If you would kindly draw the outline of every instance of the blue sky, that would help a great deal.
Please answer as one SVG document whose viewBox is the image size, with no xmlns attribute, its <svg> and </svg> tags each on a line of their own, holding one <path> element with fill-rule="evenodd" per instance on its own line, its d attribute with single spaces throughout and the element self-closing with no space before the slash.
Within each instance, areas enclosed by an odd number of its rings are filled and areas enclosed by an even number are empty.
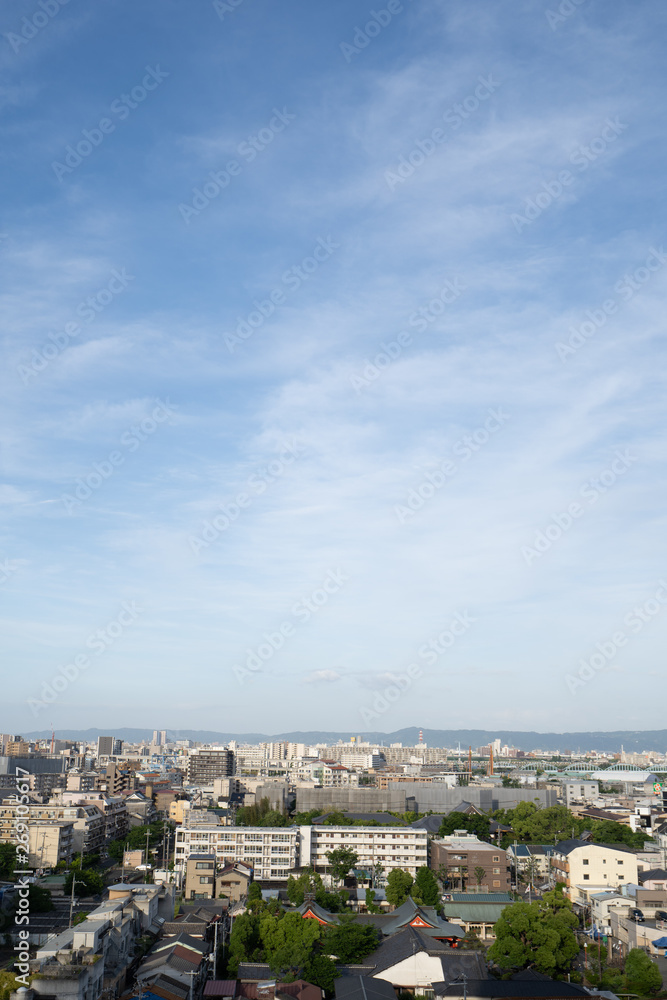
<svg viewBox="0 0 667 1000">
<path fill-rule="evenodd" d="M 656 3 L 397 0 L 370 8 L 353 2 L 145 3 L 18 0 L 2 9 L 3 203 L 0 244 L 3 280 L 2 455 L 0 562 L 3 643 L 2 730 L 135 726 L 277 732 L 289 729 L 394 730 L 406 725 L 561 730 L 662 727 L 667 604 L 664 515 L 664 298 L 667 281 L 664 199 L 665 11 Z"/>
</svg>

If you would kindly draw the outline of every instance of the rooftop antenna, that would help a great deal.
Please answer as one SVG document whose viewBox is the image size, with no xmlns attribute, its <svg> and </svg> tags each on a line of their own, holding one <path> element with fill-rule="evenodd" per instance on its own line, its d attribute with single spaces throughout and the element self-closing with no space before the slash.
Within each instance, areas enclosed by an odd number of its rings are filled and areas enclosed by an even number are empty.
<svg viewBox="0 0 667 1000">
<path fill-rule="evenodd" d="M 53 755 L 55 750 L 55 735 L 53 726 L 53 722 L 52 724 L 52 731 L 51 746 L 50 751 L 51 755 Z"/>
</svg>

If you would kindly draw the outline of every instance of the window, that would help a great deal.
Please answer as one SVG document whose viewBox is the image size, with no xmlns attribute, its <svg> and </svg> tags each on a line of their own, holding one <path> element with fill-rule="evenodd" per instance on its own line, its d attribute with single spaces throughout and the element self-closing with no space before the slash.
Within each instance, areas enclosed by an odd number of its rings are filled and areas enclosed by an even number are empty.
<svg viewBox="0 0 667 1000">
<path fill-rule="evenodd" d="M 623 860 L 619 859 L 617 859 L 617 864 L 618 864 L 622 865 L 624 862 Z"/>
<path fill-rule="evenodd" d="M 583 875 L 583 879 L 586 880 L 590 880 L 590 875 L 587 873 Z"/>
<path fill-rule="evenodd" d="M 196 862 L 195 867 L 197 869 L 205 869 L 209 870 L 213 867 L 211 862 Z"/>
<path fill-rule="evenodd" d="M 498 868 L 493 868 L 493 874 L 500 874 L 500 869 Z"/>
<path fill-rule="evenodd" d="M 500 880 L 493 880 L 493 887 L 500 887 Z"/>
<path fill-rule="evenodd" d="M 496 863 L 500 861 L 500 857 L 498 856 L 493 856 L 492 860 L 495 864 Z"/>
<path fill-rule="evenodd" d="M 213 880 L 212 877 L 208 876 L 200 876 L 199 881 L 200 884 L 211 884 Z"/>
<path fill-rule="evenodd" d="M 582 862 L 583 865 L 588 865 L 589 863 L 589 859 L 583 859 Z"/>
</svg>

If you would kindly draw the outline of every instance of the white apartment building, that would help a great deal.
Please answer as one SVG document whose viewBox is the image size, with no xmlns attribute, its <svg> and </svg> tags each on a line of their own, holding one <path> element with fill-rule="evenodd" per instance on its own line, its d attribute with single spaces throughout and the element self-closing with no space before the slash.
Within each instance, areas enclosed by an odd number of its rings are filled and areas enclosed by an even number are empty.
<svg viewBox="0 0 667 1000">
<path fill-rule="evenodd" d="M 381 864 L 386 876 L 393 868 L 403 868 L 415 876 L 417 869 L 428 864 L 428 831 L 408 827 L 314 826 L 272 828 L 203 826 L 191 828 L 180 827 L 176 830 L 175 869 L 184 873 L 186 860 L 191 853 L 215 853 L 218 864 L 240 861 L 253 867 L 256 880 L 283 881 L 296 869 L 311 865 L 320 872 L 327 872 L 329 864 L 326 852 L 343 847 L 354 850 L 359 859 L 358 867 L 368 869 Z"/>
<path fill-rule="evenodd" d="M 562 795 L 564 804 L 569 808 L 572 804 L 590 805 L 594 803 L 600 798 L 599 785 L 597 781 L 587 780 L 570 780 L 562 780 Z"/>
<path fill-rule="evenodd" d="M 368 869 L 378 864 L 382 865 L 386 876 L 392 869 L 401 868 L 408 871 L 414 877 L 418 868 L 428 864 L 428 834 L 426 830 L 407 827 L 378 827 L 313 825 L 301 827 L 301 851 L 302 865 L 310 864 L 322 873 L 329 867 L 327 852 L 340 848 L 350 848 L 358 854 L 358 868 Z"/>
<path fill-rule="evenodd" d="M 359 783 L 359 777 L 357 773 L 340 764 L 330 763 L 320 760 L 301 762 L 296 770 L 296 776 L 298 780 L 309 780 L 324 787 L 357 787 Z"/>
<path fill-rule="evenodd" d="M 203 826 L 191 828 L 180 827 L 176 830 L 175 853 L 175 869 L 184 873 L 186 860 L 191 853 L 214 853 L 220 866 L 227 862 L 241 862 L 253 867 L 255 879 L 284 881 L 299 864 L 299 827 L 270 828 L 266 827 L 234 827 Z"/>
</svg>

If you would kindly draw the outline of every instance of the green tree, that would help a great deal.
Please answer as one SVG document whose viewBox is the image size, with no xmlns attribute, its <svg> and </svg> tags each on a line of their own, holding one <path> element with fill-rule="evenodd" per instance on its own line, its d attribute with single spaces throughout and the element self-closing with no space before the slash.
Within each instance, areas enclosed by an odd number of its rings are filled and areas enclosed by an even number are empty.
<svg viewBox="0 0 667 1000">
<path fill-rule="evenodd" d="M 658 967 L 642 949 L 634 948 L 629 951 L 626 959 L 624 968 L 626 989 L 631 992 L 637 993 L 641 996 L 647 996 L 658 991 L 662 984 L 662 978 Z"/>
<path fill-rule="evenodd" d="M 579 947 L 574 931 L 579 921 L 572 911 L 571 903 L 560 891 L 547 892 L 541 901 L 532 903 L 516 902 L 505 908 L 495 926 L 496 940 L 488 952 L 489 958 L 505 969 L 524 968 L 531 965 L 538 971 L 548 975 L 563 973 L 568 970 L 579 951 Z"/>
<path fill-rule="evenodd" d="M 28 889 L 29 912 L 48 912 L 54 909 L 54 905 L 52 899 L 50 890 L 31 882 Z M 19 901 L 18 893 L 15 893 L 14 910 L 18 909 Z"/>
<path fill-rule="evenodd" d="M 14 881 L 14 870 L 17 866 L 16 857 L 16 848 L 14 844 L 8 843 L 0 843 L 0 879 L 5 880 Z"/>
<path fill-rule="evenodd" d="M 353 849 L 340 847 L 327 852 L 326 856 L 329 862 L 332 876 L 336 882 L 342 882 L 350 870 L 355 867 L 359 859 L 357 854 Z"/>
<path fill-rule="evenodd" d="M 431 869 L 427 866 L 421 866 L 417 871 L 413 888 L 411 893 L 414 899 L 420 901 L 423 905 L 432 906 L 439 904 L 440 895 L 437 881 Z"/>
<path fill-rule="evenodd" d="M 397 867 L 391 871 L 387 879 L 386 888 L 386 897 L 388 902 L 395 907 L 400 906 L 408 897 L 413 884 L 412 876 L 406 871 Z"/>
<path fill-rule="evenodd" d="M 483 881 L 486 876 L 486 870 L 481 866 L 476 866 L 473 871 L 476 880 L 477 888 L 481 887 Z"/>
<path fill-rule="evenodd" d="M 325 991 L 327 997 L 331 997 L 334 992 L 334 981 L 340 974 L 334 962 L 329 956 L 321 954 L 313 954 L 306 964 L 303 969 L 303 977 L 306 981 L 318 986 Z"/>
<path fill-rule="evenodd" d="M 573 815 L 571 811 L 564 806 L 558 805 L 541 809 L 532 802 L 519 802 L 515 809 L 506 811 L 503 818 L 496 816 L 499 820 L 511 825 L 514 838 L 525 843 L 553 843 L 554 839 L 563 840 L 578 836 L 586 827 L 586 822 Z"/>
<path fill-rule="evenodd" d="M 536 857 L 531 855 L 519 873 L 519 879 L 525 884 L 534 887 L 539 878 L 539 863 Z"/>
<path fill-rule="evenodd" d="M 247 912 L 240 915 L 234 919 L 229 945 L 227 964 L 227 973 L 234 978 L 238 970 L 238 962 L 243 961 L 255 961 L 262 960 L 263 956 L 261 946 L 259 917 Z"/>
<path fill-rule="evenodd" d="M 479 839 L 488 840 L 490 832 L 490 819 L 487 815 L 469 814 L 454 811 L 443 817 L 438 834 L 439 837 L 451 836 L 455 830 L 460 829 L 476 834 Z"/>
<path fill-rule="evenodd" d="M 324 820 L 322 825 L 350 826 L 354 824 L 354 821 L 339 810 L 335 810 L 330 812 Z"/>
<path fill-rule="evenodd" d="M 323 929 L 317 920 L 303 919 L 299 913 L 292 912 L 276 916 L 266 913 L 260 917 L 259 931 L 261 943 L 265 956 L 274 974 L 281 975 L 286 972 L 298 975 L 307 963 L 323 934 Z"/>
<path fill-rule="evenodd" d="M 469 929 L 459 943 L 459 947 L 463 950 L 472 950 L 485 951 L 486 949 L 484 944 L 480 938 L 478 932 L 473 929 Z"/>
<path fill-rule="evenodd" d="M 375 903 L 375 891 L 371 888 L 367 888 L 365 892 L 365 900 L 367 911 L 372 914 L 377 914 L 381 913 L 381 908 Z"/>
<path fill-rule="evenodd" d="M 250 911 L 254 913 L 262 909 L 265 905 L 259 883 L 252 881 L 249 886 L 247 898 L 247 906 Z"/>
<path fill-rule="evenodd" d="M 110 842 L 108 846 L 108 853 L 111 858 L 119 863 L 122 862 L 126 844 L 126 841 L 122 840 L 115 840 Z"/>
<path fill-rule="evenodd" d="M 377 948 L 379 942 L 376 928 L 358 923 L 355 916 L 351 914 L 345 914 L 340 916 L 338 924 L 328 927 L 325 932 L 322 944 L 324 952 L 344 964 L 358 963 Z"/>
<path fill-rule="evenodd" d="M 287 885 L 287 892 L 288 898 L 293 905 L 298 906 L 303 904 L 306 893 L 314 893 L 316 903 L 326 909 L 336 913 L 340 906 L 340 896 L 327 892 L 319 874 L 309 867 L 303 870 L 297 878 L 289 875 Z"/>
<path fill-rule="evenodd" d="M 589 826 L 594 843 L 624 844 L 635 849 L 642 849 L 645 842 L 653 840 L 643 831 L 634 832 L 624 824 L 609 820 L 591 822 Z"/>
<path fill-rule="evenodd" d="M 243 826 L 281 827 L 291 824 L 289 818 L 285 813 L 271 808 L 270 800 L 266 796 L 256 804 L 238 809 L 236 815 L 236 825 Z"/>
<path fill-rule="evenodd" d="M 76 878 L 76 882 L 75 895 L 94 895 L 102 893 L 104 889 L 104 881 L 101 875 L 97 872 L 91 869 L 85 869 L 82 871 L 76 870 L 69 873 L 65 880 L 64 887 L 65 896 L 71 894 L 73 878 Z"/>
</svg>

